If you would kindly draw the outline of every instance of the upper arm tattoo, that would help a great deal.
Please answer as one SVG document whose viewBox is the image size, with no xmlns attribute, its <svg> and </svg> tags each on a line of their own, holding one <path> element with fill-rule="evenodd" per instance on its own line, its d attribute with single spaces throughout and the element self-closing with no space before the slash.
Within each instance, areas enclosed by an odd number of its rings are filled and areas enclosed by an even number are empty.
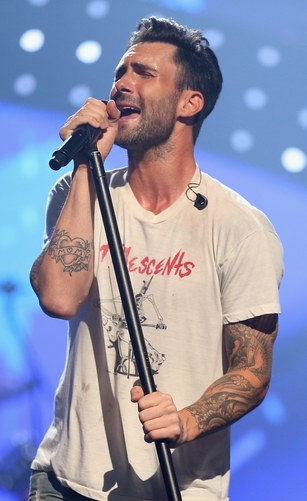
<svg viewBox="0 0 307 501">
<path fill-rule="evenodd" d="M 268 380 L 271 372 L 272 353 L 273 344 L 277 334 L 277 315 L 264 315 L 249 320 L 225 326 L 225 346 L 229 364 L 229 370 L 247 369 L 258 378 L 262 384 Z"/>
<path fill-rule="evenodd" d="M 39 273 L 40 268 L 44 260 L 46 254 L 47 254 L 58 263 L 59 262 L 64 266 L 63 271 L 68 272 L 71 277 L 72 272 L 77 272 L 81 270 L 88 270 L 91 257 L 91 249 L 93 248 L 93 244 L 79 237 L 71 238 L 68 232 L 64 230 L 56 230 L 49 244 L 45 246 L 43 250 L 34 263 L 31 269 L 30 275 L 30 279 L 32 286 L 36 292 L 38 291 Z"/>
<path fill-rule="evenodd" d="M 88 270 L 91 257 L 91 250 L 93 247 L 90 242 L 80 237 L 76 237 L 72 238 L 66 230 L 56 230 L 53 235 L 48 248 L 48 255 L 58 263 L 59 261 L 64 266 L 63 271 L 72 275 L 72 272 L 77 272 L 83 270 Z"/>
</svg>

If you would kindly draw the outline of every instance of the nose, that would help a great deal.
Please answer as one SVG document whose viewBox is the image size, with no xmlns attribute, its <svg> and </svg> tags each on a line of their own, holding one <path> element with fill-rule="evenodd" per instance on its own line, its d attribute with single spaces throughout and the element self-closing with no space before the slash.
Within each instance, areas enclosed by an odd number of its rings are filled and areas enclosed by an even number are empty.
<svg viewBox="0 0 307 501">
<path fill-rule="evenodd" d="M 129 84 L 125 81 L 127 80 L 120 79 L 119 81 L 115 82 L 113 88 L 115 93 L 130 93 L 132 92 L 131 85 L 127 85 Z"/>
<path fill-rule="evenodd" d="M 134 87 L 132 75 L 127 71 L 122 75 L 114 82 L 113 86 L 112 93 L 124 93 L 122 92 L 128 93 L 132 93 Z"/>
<path fill-rule="evenodd" d="M 132 92 L 131 88 L 123 82 L 117 81 L 116 82 L 115 81 L 111 90 L 111 99 L 115 99 L 124 93 L 127 94 L 131 94 Z"/>
</svg>

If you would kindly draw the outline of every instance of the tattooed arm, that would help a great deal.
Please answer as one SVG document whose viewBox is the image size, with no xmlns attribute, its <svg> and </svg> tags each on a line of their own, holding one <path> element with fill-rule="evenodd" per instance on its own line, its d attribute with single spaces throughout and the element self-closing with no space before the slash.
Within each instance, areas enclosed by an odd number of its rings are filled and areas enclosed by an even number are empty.
<svg viewBox="0 0 307 501">
<path fill-rule="evenodd" d="M 185 409 L 190 415 L 187 420 L 193 430 L 187 430 L 187 440 L 192 439 L 221 427 L 232 424 L 257 406 L 263 401 L 268 389 L 271 376 L 273 345 L 277 335 L 277 314 L 259 316 L 239 323 L 225 325 L 224 330 L 225 345 L 229 366 L 225 375 L 211 385 L 197 402 Z M 194 423 L 190 417 L 194 417 Z"/>
<path fill-rule="evenodd" d="M 146 441 L 167 439 L 173 447 L 195 439 L 222 427 L 232 424 L 253 409 L 262 402 L 268 389 L 271 375 L 273 345 L 277 334 L 277 315 L 271 314 L 257 317 L 238 323 L 226 325 L 224 329 L 224 339 L 228 362 L 228 368 L 225 374 L 211 385 L 203 394 L 198 401 L 178 412 L 170 395 L 155 392 L 144 397 L 140 388 L 133 388 L 132 393 L 132 401 L 138 402 L 139 416 L 143 426 Z"/>
<path fill-rule="evenodd" d="M 75 167 L 70 190 L 62 211 L 56 224 L 52 238 L 35 262 L 31 270 L 30 278 L 33 288 L 38 296 L 43 310 L 50 315 L 61 318 L 70 318 L 75 315 L 79 307 L 87 296 L 93 279 L 93 218 L 95 191 L 93 184 L 92 175 L 88 168 L 88 159 L 80 153 L 75 160 Z M 81 125 L 86 123 L 103 131 L 97 142 L 97 146 L 103 160 L 107 157 L 116 137 L 120 112 L 112 100 L 106 104 L 97 99 L 89 98 L 81 109 L 69 118 L 60 131 L 60 135 L 64 141 Z"/>
<path fill-rule="evenodd" d="M 43 310 L 49 315 L 61 318 L 69 318 L 73 316 L 87 295 L 93 279 L 93 208 L 95 196 L 90 173 L 87 168 L 80 165 L 74 175 L 68 195 L 55 227 L 52 237 L 32 266 L 30 277 L 32 286 L 38 297 Z"/>
</svg>

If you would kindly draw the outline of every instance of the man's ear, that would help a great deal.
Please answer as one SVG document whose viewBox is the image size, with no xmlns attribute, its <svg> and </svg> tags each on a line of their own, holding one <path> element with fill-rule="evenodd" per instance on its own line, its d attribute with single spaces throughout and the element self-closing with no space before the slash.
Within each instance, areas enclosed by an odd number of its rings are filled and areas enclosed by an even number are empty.
<svg viewBox="0 0 307 501">
<path fill-rule="evenodd" d="M 205 103 L 204 98 L 201 92 L 188 89 L 185 89 L 182 93 L 179 101 L 179 105 L 178 116 L 181 118 L 192 118 L 198 114 L 203 108 Z"/>
</svg>

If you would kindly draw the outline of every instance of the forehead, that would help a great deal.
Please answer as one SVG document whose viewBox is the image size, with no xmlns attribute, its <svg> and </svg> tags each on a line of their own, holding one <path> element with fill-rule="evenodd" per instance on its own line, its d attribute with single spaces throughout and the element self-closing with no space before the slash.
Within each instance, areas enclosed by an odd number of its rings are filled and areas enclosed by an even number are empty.
<svg viewBox="0 0 307 501">
<path fill-rule="evenodd" d="M 158 69 L 162 66 L 168 66 L 172 65 L 175 66 L 174 55 L 177 48 L 173 45 L 168 43 L 156 42 L 145 42 L 136 44 L 130 47 L 122 57 L 117 67 L 124 65 L 131 64 L 135 62 L 147 65 L 149 65 Z"/>
</svg>

